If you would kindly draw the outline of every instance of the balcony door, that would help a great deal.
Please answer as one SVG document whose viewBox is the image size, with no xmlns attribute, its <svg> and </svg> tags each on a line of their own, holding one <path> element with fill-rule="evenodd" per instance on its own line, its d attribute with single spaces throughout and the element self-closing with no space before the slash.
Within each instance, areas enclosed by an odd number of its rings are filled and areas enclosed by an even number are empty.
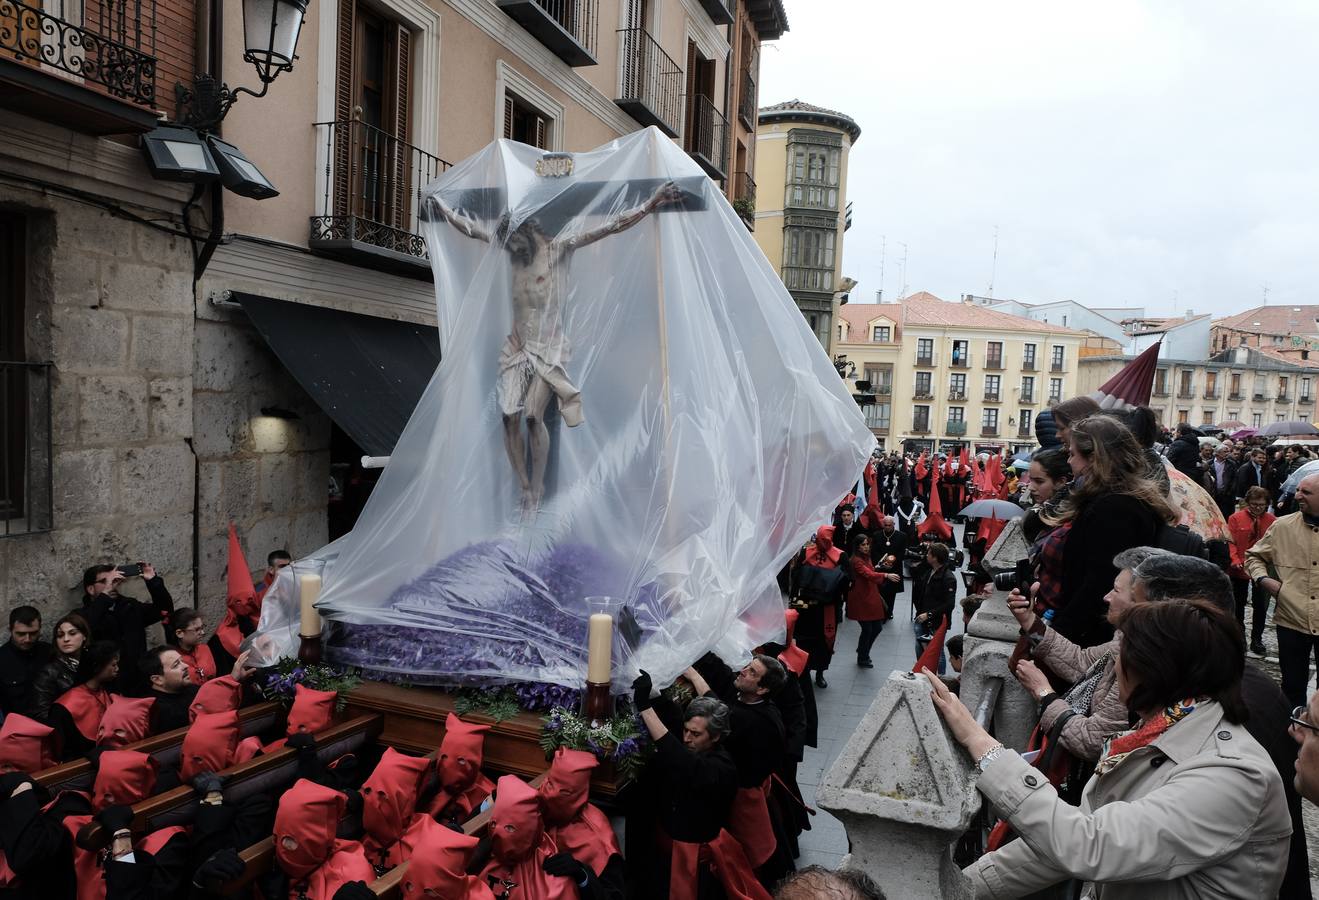
<svg viewBox="0 0 1319 900">
<path fill-rule="evenodd" d="M 406 228 L 410 217 L 412 151 L 410 140 L 411 33 L 405 26 L 382 15 L 358 0 L 340 0 L 336 71 L 335 180 L 335 214 L 356 216 L 398 228 Z"/>
</svg>

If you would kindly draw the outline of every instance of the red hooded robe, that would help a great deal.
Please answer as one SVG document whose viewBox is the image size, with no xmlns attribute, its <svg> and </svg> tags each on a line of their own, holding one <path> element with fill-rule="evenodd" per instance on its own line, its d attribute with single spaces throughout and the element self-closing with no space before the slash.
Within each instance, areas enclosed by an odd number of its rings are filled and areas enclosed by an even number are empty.
<svg viewBox="0 0 1319 900">
<path fill-rule="evenodd" d="M 32 774 L 59 764 L 53 751 L 54 729 L 20 714 L 12 713 L 6 716 L 0 731 L 0 773 L 14 771 Z"/>
<path fill-rule="evenodd" d="M 440 788 L 429 809 L 429 813 L 442 821 L 462 824 L 494 790 L 494 784 L 481 772 L 484 736 L 491 726 L 465 722 L 452 712 L 446 718 L 444 735 L 436 757 Z"/>
<path fill-rule="evenodd" d="M 144 739 L 150 732 L 150 716 L 156 698 L 130 698 L 113 695 L 110 704 L 99 724 L 96 738 L 97 746 L 117 749 Z"/>
<path fill-rule="evenodd" d="M 349 881 L 373 882 L 375 875 L 360 843 L 336 838 L 339 821 L 346 809 L 347 797 L 343 794 L 305 779 L 299 779 L 280 799 L 273 830 L 276 860 L 289 879 L 289 900 L 331 900 L 338 889 Z"/>
<path fill-rule="evenodd" d="M 833 526 L 827 525 L 817 529 L 815 546 L 805 549 L 805 563 L 825 569 L 835 569 L 842 557 L 842 551 L 833 544 L 835 530 Z M 824 605 L 821 611 L 823 615 L 823 632 L 829 651 L 833 651 L 837 630 L 837 617 L 838 609 L 835 603 Z"/>
<path fill-rule="evenodd" d="M 547 874 L 543 868 L 544 861 L 558 851 L 555 841 L 545 833 L 538 792 L 516 775 L 506 775 L 499 778 L 490 820 L 491 859 L 481 874 L 482 881 L 509 887 L 508 900 L 569 900 L 580 896 L 573 879 Z"/>
<path fill-rule="evenodd" d="M 430 758 L 408 756 L 386 747 L 378 765 L 361 787 L 363 806 L 361 815 L 364 832 L 363 844 L 369 860 L 379 868 L 392 868 L 410 857 L 410 847 L 402 846 L 402 839 L 415 818 L 430 819 L 426 815 L 415 816 L 418 797 L 434 763 Z"/>
<path fill-rule="evenodd" d="M 556 751 L 544 780 L 538 789 L 546 829 L 561 852 L 568 852 L 599 876 L 613 855 L 622 855 L 616 836 L 607 816 L 589 801 L 591 772 L 599 764 L 595 754 L 561 747 Z"/>
<path fill-rule="evenodd" d="M 54 702 L 68 711 L 79 733 L 89 741 L 95 742 L 101 719 L 111 703 L 111 694 L 103 689 L 93 691 L 84 684 L 79 684 L 62 695 Z"/>
<path fill-rule="evenodd" d="M 218 772 L 232 765 L 239 738 L 238 711 L 231 710 L 227 712 L 198 715 L 183 739 L 180 763 L 180 778 L 186 782 L 205 771 Z"/>
<path fill-rule="evenodd" d="M 400 883 L 403 900 L 432 900 L 437 897 L 447 900 L 494 900 L 494 895 L 481 877 L 466 875 L 466 867 L 472 852 L 479 842 L 477 838 L 451 830 L 426 816 L 417 816 L 414 828 L 409 830 L 409 836 L 415 832 L 422 836 L 415 844 L 408 867 Z"/>
<path fill-rule="evenodd" d="M 243 686 L 230 675 L 226 675 L 211 680 L 200 687 L 189 707 L 189 721 L 193 723 L 199 715 L 237 710 L 241 704 Z"/>
<path fill-rule="evenodd" d="M 809 660 L 809 653 L 798 646 L 794 638 L 794 632 L 799 614 L 796 609 L 789 609 L 785 611 L 786 628 L 786 647 L 778 656 L 779 661 L 792 672 L 795 676 L 800 677 L 806 670 Z"/>
<path fill-rule="evenodd" d="M 190 653 L 176 647 L 188 671 L 190 682 L 195 685 L 203 685 L 218 675 L 216 662 L 210 648 L 205 643 L 199 643 Z"/>
<path fill-rule="evenodd" d="M 252 583 L 251 572 L 247 567 L 246 558 L 237 536 L 235 527 L 232 521 L 229 525 L 229 543 L 228 548 L 226 613 L 216 631 L 224 650 L 236 658 L 239 654 L 243 635 L 239 625 L 240 618 L 255 622 L 260 618 L 261 602 Z"/>
</svg>

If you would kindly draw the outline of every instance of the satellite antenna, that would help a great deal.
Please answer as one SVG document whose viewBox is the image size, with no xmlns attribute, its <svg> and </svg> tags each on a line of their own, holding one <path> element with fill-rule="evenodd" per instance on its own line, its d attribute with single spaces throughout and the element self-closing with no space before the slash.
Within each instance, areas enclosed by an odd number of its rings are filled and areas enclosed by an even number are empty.
<svg viewBox="0 0 1319 900">
<path fill-rule="evenodd" d="M 988 285 L 987 296 L 991 299 L 993 298 L 994 284 L 996 273 L 997 254 L 999 231 L 999 226 L 995 224 L 994 231 L 994 235 L 991 274 Z"/>
</svg>

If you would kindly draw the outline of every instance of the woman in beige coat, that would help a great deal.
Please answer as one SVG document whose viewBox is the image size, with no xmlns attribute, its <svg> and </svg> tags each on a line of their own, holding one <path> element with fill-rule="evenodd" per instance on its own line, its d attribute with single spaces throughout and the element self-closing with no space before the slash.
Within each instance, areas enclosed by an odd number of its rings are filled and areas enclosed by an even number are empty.
<svg viewBox="0 0 1319 900">
<path fill-rule="evenodd" d="M 1095 900 L 1182 900 L 1276 897 L 1285 871 L 1291 827 L 1279 774 L 1268 756 L 1241 724 L 1247 715 L 1239 695 L 1245 648 L 1242 631 L 1230 614 L 1205 601 L 1172 600 L 1134 606 L 1120 619 L 1123 636 L 1116 667 L 1120 696 L 1139 716 L 1138 726 L 1107 740 L 1095 774 L 1086 785 L 1080 808 L 1064 804 L 1042 774 L 979 727 L 965 706 L 929 673 L 934 703 L 980 772 L 977 788 L 1021 838 L 981 858 L 965 870 L 978 898 L 1016 898 L 1071 878 L 1087 881 L 1083 896 Z"/>
</svg>

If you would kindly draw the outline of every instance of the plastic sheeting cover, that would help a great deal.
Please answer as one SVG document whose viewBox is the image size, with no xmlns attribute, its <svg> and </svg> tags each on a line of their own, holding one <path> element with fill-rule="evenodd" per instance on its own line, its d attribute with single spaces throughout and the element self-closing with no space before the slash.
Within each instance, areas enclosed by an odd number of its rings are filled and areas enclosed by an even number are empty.
<svg viewBox="0 0 1319 900">
<path fill-rule="evenodd" d="M 542 681 L 580 688 L 586 673 L 586 597 L 604 595 L 625 601 L 614 646 L 613 684 L 622 690 L 641 667 L 665 684 L 709 649 L 730 660 L 783 633 L 783 606 L 775 575 L 854 483 L 875 442 L 861 414 L 796 305 L 717 186 L 673 142 L 651 127 L 588 153 L 553 154 L 502 139 L 450 170 L 425 192 L 423 226 L 434 269 L 443 358 L 352 533 L 292 568 L 268 591 L 256 645 L 259 657 L 296 652 L 295 573 L 320 569 L 325 585 L 317 608 L 336 624 L 326 648 L 328 660 L 401 676 L 412 682 Z M 506 444 L 506 419 L 518 426 L 512 452 L 521 462 L 534 459 L 522 414 L 545 398 L 548 447 L 543 498 L 529 511 Z M 515 323 L 514 293 L 523 308 Z"/>
</svg>

